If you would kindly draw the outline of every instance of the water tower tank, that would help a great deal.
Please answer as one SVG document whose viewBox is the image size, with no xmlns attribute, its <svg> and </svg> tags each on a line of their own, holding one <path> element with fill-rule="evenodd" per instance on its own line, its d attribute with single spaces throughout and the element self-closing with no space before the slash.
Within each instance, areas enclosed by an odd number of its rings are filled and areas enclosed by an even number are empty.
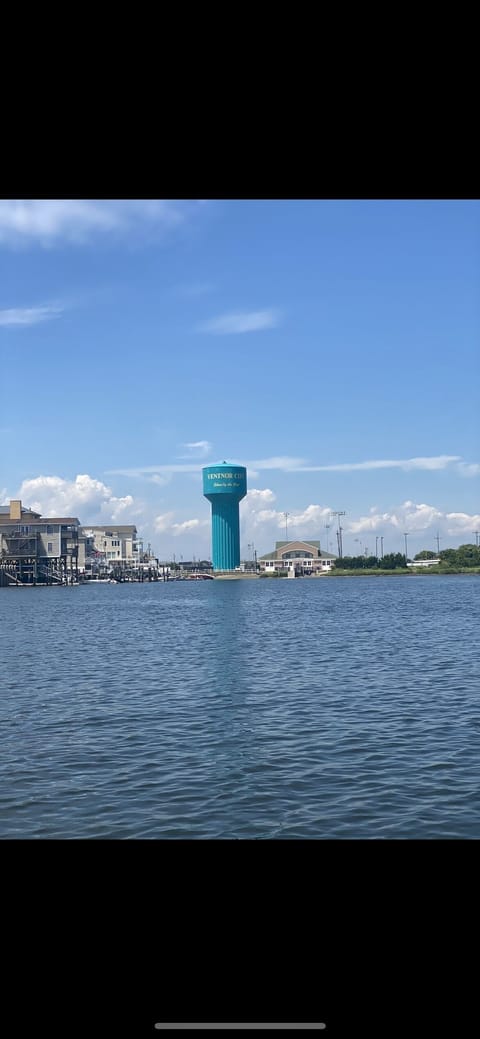
<svg viewBox="0 0 480 1039">
<path fill-rule="evenodd" d="M 246 468 L 225 462 L 203 468 L 203 493 L 212 504 L 212 560 L 214 570 L 234 570 L 240 563 L 239 501 L 247 494 Z"/>
</svg>

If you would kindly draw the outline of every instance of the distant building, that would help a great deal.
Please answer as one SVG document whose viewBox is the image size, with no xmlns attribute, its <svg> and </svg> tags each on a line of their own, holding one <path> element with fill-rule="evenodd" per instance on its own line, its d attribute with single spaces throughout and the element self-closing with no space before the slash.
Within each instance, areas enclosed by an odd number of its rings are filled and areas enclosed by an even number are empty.
<svg viewBox="0 0 480 1039">
<path fill-rule="evenodd" d="M 82 536 L 78 517 L 44 517 L 39 513 L 23 506 L 21 500 L 11 500 L 9 506 L 0 506 L 0 584 L 6 585 L 68 583 L 75 583 L 85 566 L 85 540 Z"/>
<path fill-rule="evenodd" d="M 87 570 L 94 568 L 95 563 L 102 563 L 110 570 L 112 566 L 121 567 L 133 567 L 142 561 L 142 543 L 137 536 L 137 529 L 135 525 L 126 525 L 110 524 L 106 525 L 83 526 L 81 530 L 86 542 L 86 550 Z"/>
<path fill-rule="evenodd" d="M 321 551 L 320 541 L 295 541 L 276 541 L 275 550 L 259 558 L 258 563 L 261 572 L 271 573 L 281 570 L 288 570 L 305 575 L 327 573 L 334 566 L 336 557 L 332 554 Z"/>
<path fill-rule="evenodd" d="M 428 559 L 416 560 L 407 562 L 407 567 L 412 568 L 430 567 L 431 566 L 437 565 L 441 562 L 440 558 L 434 558 L 432 559 Z"/>
</svg>

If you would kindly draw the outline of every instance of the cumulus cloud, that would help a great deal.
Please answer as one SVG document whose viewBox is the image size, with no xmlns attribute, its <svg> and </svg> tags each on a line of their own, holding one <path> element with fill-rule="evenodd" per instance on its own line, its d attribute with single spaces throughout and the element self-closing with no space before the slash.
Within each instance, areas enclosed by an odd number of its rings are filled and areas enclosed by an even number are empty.
<svg viewBox="0 0 480 1039">
<path fill-rule="evenodd" d="M 281 538 L 285 530 L 285 513 L 273 507 L 277 497 L 270 488 L 260 489 L 254 489 L 249 490 L 247 497 L 240 503 L 242 527 L 246 537 L 250 540 L 255 536 L 261 537 L 263 543 L 269 537 L 272 542 Z M 331 515 L 331 507 L 314 504 L 310 504 L 303 510 L 289 512 L 287 517 L 288 533 L 289 538 L 294 539 L 310 536 L 318 539 L 325 523 Z"/>
<path fill-rule="evenodd" d="M 255 488 L 248 491 L 248 497 L 242 500 L 241 507 L 247 507 L 247 502 L 250 509 L 255 510 L 259 504 L 263 505 L 267 503 L 275 501 L 276 496 L 272 490 L 267 488 L 265 489 L 257 489 Z"/>
<path fill-rule="evenodd" d="M 444 518 L 444 514 L 433 506 L 424 503 L 416 504 L 411 501 L 406 501 L 400 506 L 390 512 L 372 512 L 368 515 L 345 524 L 345 528 L 353 533 L 358 533 L 370 531 L 376 531 L 386 526 L 392 527 L 397 530 L 408 531 L 412 533 L 425 531 L 430 527 L 435 526 Z"/>
<path fill-rule="evenodd" d="M 85 244 L 93 237 L 124 234 L 143 229 L 169 230 L 183 224 L 199 206 L 193 201 L 145 200 L 0 200 L 0 243 L 13 246 L 37 243 L 44 247 L 64 243 L 78 245 Z"/>
<path fill-rule="evenodd" d="M 104 515 L 106 519 L 118 522 L 125 518 L 130 518 L 141 514 L 142 510 L 135 502 L 131 494 L 123 497 L 117 497 L 113 496 L 102 503 L 101 508 L 102 515 Z"/>
<path fill-rule="evenodd" d="M 268 329 L 279 325 L 281 318 L 279 311 L 271 309 L 257 311 L 230 313 L 213 318 L 199 326 L 199 331 L 221 335 L 238 334 Z"/>
<path fill-rule="evenodd" d="M 445 512 L 432 505 L 425 503 L 416 503 L 408 500 L 386 512 L 373 511 L 369 515 L 345 521 L 345 532 L 353 534 L 372 533 L 393 534 L 396 539 L 395 544 L 400 548 L 399 541 L 405 532 L 413 537 L 423 535 L 431 541 L 439 534 L 441 538 L 450 537 L 464 539 L 466 543 L 474 543 L 473 532 L 480 529 L 480 514 L 470 514 L 459 512 Z"/>
<path fill-rule="evenodd" d="M 471 514 L 451 512 L 446 514 L 446 524 L 447 522 L 446 532 L 451 536 L 465 536 L 468 542 L 473 542 L 471 535 L 476 531 L 480 531 L 480 514 Z"/>
<path fill-rule="evenodd" d="M 59 316 L 63 312 L 63 308 L 57 305 L 46 304 L 41 306 L 22 308 L 13 308 L 0 310 L 0 326 L 10 327 L 13 326 L 29 326 L 53 319 Z"/>
<path fill-rule="evenodd" d="M 130 517 L 141 512 L 141 506 L 134 501 L 133 496 L 118 497 L 112 494 L 112 490 L 102 482 L 86 474 L 78 474 L 74 480 L 70 481 L 57 476 L 40 476 L 23 482 L 17 495 L 28 506 L 46 516 L 77 516 L 83 524 L 94 521 L 92 517 L 98 516 L 102 520 L 117 521 L 126 515 Z"/>
<path fill-rule="evenodd" d="M 177 537 L 183 534 L 209 526 L 209 521 L 196 518 L 189 519 L 182 522 L 174 522 L 175 513 L 172 511 L 157 516 L 154 520 L 154 529 L 157 534 L 170 534 L 175 537 Z"/>
<path fill-rule="evenodd" d="M 157 534 L 164 533 L 171 529 L 172 523 L 174 516 L 174 512 L 167 512 L 167 513 L 159 515 L 154 519 L 154 528 Z"/>
<path fill-rule="evenodd" d="M 172 532 L 175 537 L 201 527 L 205 527 L 209 525 L 209 521 L 205 520 L 199 520 L 197 517 L 180 523 L 176 523 L 172 524 Z"/>
</svg>

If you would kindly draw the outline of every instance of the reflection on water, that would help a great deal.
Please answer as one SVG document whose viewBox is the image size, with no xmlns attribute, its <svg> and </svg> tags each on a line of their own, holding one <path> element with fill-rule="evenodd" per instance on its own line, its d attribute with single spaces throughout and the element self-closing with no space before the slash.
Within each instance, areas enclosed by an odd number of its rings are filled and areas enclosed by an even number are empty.
<svg viewBox="0 0 480 1039">
<path fill-rule="evenodd" d="M 412 577 L 208 582 L 0 590 L 0 646 L 2 653 L 0 837 L 130 838 L 354 838 L 479 837 L 480 664 L 476 639 L 480 577 Z"/>
</svg>

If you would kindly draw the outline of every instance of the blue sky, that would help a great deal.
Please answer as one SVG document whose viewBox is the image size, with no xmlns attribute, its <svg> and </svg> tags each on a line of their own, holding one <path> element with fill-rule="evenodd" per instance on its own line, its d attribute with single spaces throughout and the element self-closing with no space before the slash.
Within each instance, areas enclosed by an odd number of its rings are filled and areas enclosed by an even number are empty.
<svg viewBox="0 0 480 1039">
<path fill-rule="evenodd" d="M 288 536 L 317 538 L 337 552 L 331 511 L 343 510 L 344 552 L 375 551 L 375 536 L 384 536 L 384 551 L 403 550 L 406 530 L 410 554 L 424 547 L 446 547 L 475 541 L 474 530 L 480 530 L 479 338 L 480 202 L 464 200 L 175 200 L 0 200 L 0 501 L 16 497 L 46 513 L 77 515 L 82 523 L 132 522 L 161 557 L 210 555 L 209 503 L 202 498 L 200 465 L 225 459 L 248 465 L 250 491 L 241 508 L 242 556 L 269 551 L 285 533 L 284 512 L 288 512 Z"/>
</svg>

